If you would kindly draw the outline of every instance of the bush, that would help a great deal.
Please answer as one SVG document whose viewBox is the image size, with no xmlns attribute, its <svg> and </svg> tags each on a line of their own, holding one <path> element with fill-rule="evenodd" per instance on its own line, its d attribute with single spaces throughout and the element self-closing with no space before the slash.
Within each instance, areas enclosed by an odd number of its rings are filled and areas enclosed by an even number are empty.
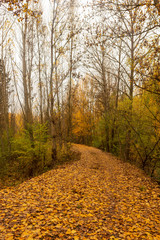
<svg viewBox="0 0 160 240">
<path fill-rule="evenodd" d="M 27 130 L 24 129 L 15 135 L 13 140 L 12 141 L 12 159 L 16 159 L 18 163 L 18 169 L 19 173 L 25 177 L 31 177 L 36 175 L 43 171 L 44 168 L 48 165 L 49 165 L 49 161 L 51 161 L 50 152 L 51 154 L 51 146 L 48 134 L 47 124 L 42 124 L 36 123 L 28 128 Z M 33 135 L 31 140 L 31 135 L 30 137 L 31 129 Z"/>
</svg>

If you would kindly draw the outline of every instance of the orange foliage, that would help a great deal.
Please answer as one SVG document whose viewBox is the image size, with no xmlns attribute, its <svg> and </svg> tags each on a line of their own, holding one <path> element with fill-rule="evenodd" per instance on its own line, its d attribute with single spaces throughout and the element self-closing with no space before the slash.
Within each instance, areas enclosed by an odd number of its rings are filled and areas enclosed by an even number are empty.
<svg viewBox="0 0 160 240">
<path fill-rule="evenodd" d="M 160 190 L 157 184 L 153 183 L 150 178 L 145 176 L 139 169 L 127 163 L 122 162 L 111 155 L 94 148 L 74 145 L 74 151 L 81 151 L 81 159 L 65 166 L 48 172 L 23 183 L 17 187 L 0 190 L 0 200 L 1 204 L 0 211 L 0 239 L 9 240 L 38 240 L 42 239 L 47 240 L 63 240 L 67 239 L 74 240 L 101 240 L 111 240 L 115 239 L 134 240 L 138 239 L 151 240 L 156 240 L 160 239 L 160 221 L 159 216 L 160 200 Z"/>
</svg>

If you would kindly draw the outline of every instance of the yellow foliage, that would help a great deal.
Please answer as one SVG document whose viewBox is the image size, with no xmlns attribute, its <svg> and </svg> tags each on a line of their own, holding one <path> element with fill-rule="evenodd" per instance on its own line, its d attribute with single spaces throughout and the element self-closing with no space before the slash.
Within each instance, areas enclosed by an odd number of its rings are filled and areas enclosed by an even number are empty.
<svg viewBox="0 0 160 240">
<path fill-rule="evenodd" d="M 156 240 L 160 239 L 159 226 L 160 228 L 159 213 L 159 202 L 160 190 L 157 184 L 147 177 L 134 166 L 123 162 L 112 156 L 94 148 L 74 144 L 74 150 L 81 153 L 81 159 L 73 163 L 54 169 L 27 181 L 13 188 L 0 189 L 0 200 L 1 204 L 0 213 L 0 239 L 11 240 L 55 239 L 94 240 L 106 239 L 115 240 L 126 239 L 136 240 L 134 239 Z M 145 184 L 145 190 L 141 191 L 140 187 L 142 183 Z M 95 169 L 93 166 L 98 163 L 99 167 Z"/>
<path fill-rule="evenodd" d="M 81 81 L 81 83 L 78 89 L 77 88 L 77 92 L 75 95 L 75 104 L 74 108 L 72 124 L 73 124 L 73 134 L 77 136 L 78 137 L 83 137 L 90 136 L 92 135 L 93 123 L 93 118 L 91 110 L 89 107 L 89 103 L 84 89 L 88 88 L 87 87 L 87 82 L 83 83 Z"/>
</svg>

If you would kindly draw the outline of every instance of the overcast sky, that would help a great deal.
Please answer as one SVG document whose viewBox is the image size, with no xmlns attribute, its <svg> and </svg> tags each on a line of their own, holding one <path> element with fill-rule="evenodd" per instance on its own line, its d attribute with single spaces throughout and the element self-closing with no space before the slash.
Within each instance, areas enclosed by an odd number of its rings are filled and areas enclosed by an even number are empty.
<svg viewBox="0 0 160 240">
<path fill-rule="evenodd" d="M 50 2 L 50 0 L 40 0 L 41 5 L 43 9 L 43 16 L 44 20 L 48 23 L 49 20 L 51 15 L 51 9 L 50 5 L 51 7 Z M 89 2 L 93 1 L 91 0 L 75 0 L 80 3 L 79 4 L 83 5 L 88 3 Z M 80 6 L 79 9 L 80 11 Z"/>
<path fill-rule="evenodd" d="M 48 21 L 49 20 L 50 10 L 50 4 L 49 0 L 40 0 L 41 6 L 42 4 L 43 12 L 43 17 L 45 21 Z"/>
</svg>

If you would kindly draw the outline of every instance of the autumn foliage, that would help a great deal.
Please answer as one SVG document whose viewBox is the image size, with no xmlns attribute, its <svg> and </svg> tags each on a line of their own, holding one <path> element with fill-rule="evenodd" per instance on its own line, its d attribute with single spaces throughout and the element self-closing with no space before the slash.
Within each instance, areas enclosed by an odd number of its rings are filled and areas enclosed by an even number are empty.
<svg viewBox="0 0 160 240">
<path fill-rule="evenodd" d="M 96 240 L 105 239 L 134 239 L 157 240 L 160 238 L 159 227 L 160 227 L 159 214 L 160 192 L 158 186 L 154 183 L 139 170 L 135 167 L 121 161 L 112 156 L 94 148 L 91 148 L 79 145 L 75 145 L 73 150 L 81 153 L 81 159 L 73 163 L 48 172 L 38 177 L 32 179 L 14 188 L 8 188 L 0 191 L 0 199 L 1 203 L 0 212 L 0 239 L 10 240 L 15 239 L 31 240 L 32 239 L 44 239 L 48 240 L 55 239 L 70 239 L 79 240 L 92 239 Z"/>
<path fill-rule="evenodd" d="M 94 0 L 87 3 L 79 0 L 54 0 L 45 5 L 46 1 L 22 0 L 1 0 L 0 5 L 0 118 L 0 240 L 43 240 L 60 239 L 83 240 L 87 239 L 104 240 L 130 240 L 160 240 L 160 216 L 159 212 L 160 192 L 157 184 L 160 180 L 160 43 L 159 29 L 160 17 L 160 5 L 158 0 Z"/>
</svg>

